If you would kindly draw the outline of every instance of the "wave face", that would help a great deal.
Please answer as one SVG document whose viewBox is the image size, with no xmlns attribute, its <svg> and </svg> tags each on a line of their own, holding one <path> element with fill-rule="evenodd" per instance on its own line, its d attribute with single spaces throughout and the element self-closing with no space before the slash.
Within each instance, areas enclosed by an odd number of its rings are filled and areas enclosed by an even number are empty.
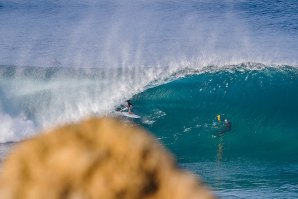
<svg viewBox="0 0 298 199">
<path fill-rule="evenodd" d="M 248 158 L 263 160 L 288 161 L 297 161 L 296 152 L 298 148 L 296 141 L 298 137 L 297 115 L 298 111 L 298 69 L 285 67 L 279 68 L 245 69 L 240 67 L 232 69 L 223 69 L 219 71 L 191 75 L 147 90 L 137 95 L 133 99 L 137 113 L 143 116 L 143 122 L 145 127 L 156 133 L 163 143 L 177 154 L 181 162 L 193 162 L 201 160 Z M 232 124 L 232 130 L 220 138 L 215 138 L 211 136 L 221 130 L 213 125 L 219 113 L 223 121 L 226 117 Z M 218 152 L 218 139 L 222 141 L 222 148 Z"/>
<path fill-rule="evenodd" d="M 248 69 L 240 66 L 190 75 L 144 91 L 135 96 L 132 101 L 136 113 L 143 117 L 139 124 L 153 132 L 158 139 L 178 157 L 178 162 L 183 168 L 192 170 L 202 177 L 213 189 L 218 196 L 225 198 L 297 198 L 298 194 L 298 162 L 297 153 L 298 127 L 297 123 L 298 103 L 298 69 L 289 67 L 274 68 L 270 67 Z M 232 126 L 231 131 L 225 133 L 219 137 L 214 137 L 221 129 L 214 126 L 217 114 L 221 114 L 221 119 L 230 119 Z"/>
</svg>

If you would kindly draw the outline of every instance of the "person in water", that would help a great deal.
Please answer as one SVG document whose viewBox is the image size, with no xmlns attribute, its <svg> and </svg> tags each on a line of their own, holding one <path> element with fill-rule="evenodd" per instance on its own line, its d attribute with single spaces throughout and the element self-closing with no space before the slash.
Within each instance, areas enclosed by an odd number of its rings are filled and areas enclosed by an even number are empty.
<svg viewBox="0 0 298 199">
<path fill-rule="evenodd" d="M 216 128 L 220 128 L 220 130 L 215 134 L 213 135 L 216 137 L 220 137 L 224 135 L 226 133 L 230 131 L 231 131 L 232 125 L 231 126 L 231 121 L 227 119 L 226 118 L 222 124 L 221 120 L 221 116 L 219 115 L 217 115 L 216 120 L 217 118 L 216 124 L 213 126 Z"/>
<path fill-rule="evenodd" d="M 215 128 L 219 128 L 221 124 L 221 116 L 219 113 L 216 117 L 216 119 L 213 123 L 213 125 Z"/>
<path fill-rule="evenodd" d="M 218 122 L 220 123 L 221 121 L 221 115 L 219 114 L 218 113 L 217 117 L 216 117 Z"/>
<path fill-rule="evenodd" d="M 227 119 L 224 120 L 224 125 L 220 131 L 218 133 L 219 136 L 221 136 L 230 131 L 231 131 L 232 126 L 231 125 L 231 121 L 230 121 Z"/>
<path fill-rule="evenodd" d="M 231 121 L 227 120 L 226 118 L 225 121 L 225 130 L 226 132 L 230 131 L 232 126 L 231 125 Z"/>
</svg>

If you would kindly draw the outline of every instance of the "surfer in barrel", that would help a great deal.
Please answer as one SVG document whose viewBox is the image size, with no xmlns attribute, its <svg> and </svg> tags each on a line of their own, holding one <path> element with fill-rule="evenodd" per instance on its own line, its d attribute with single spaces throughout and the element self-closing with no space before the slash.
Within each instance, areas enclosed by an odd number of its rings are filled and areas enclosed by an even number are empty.
<svg viewBox="0 0 298 199">
<path fill-rule="evenodd" d="M 127 102 L 128 113 L 131 114 L 132 114 L 132 106 L 133 108 L 131 101 L 129 100 L 125 101 Z"/>
<path fill-rule="evenodd" d="M 125 106 L 125 108 L 119 111 L 123 112 L 124 110 L 128 110 L 128 113 L 131 114 L 132 114 L 132 106 L 133 108 L 131 101 L 130 100 L 126 100 L 126 102 L 124 106 Z"/>
</svg>

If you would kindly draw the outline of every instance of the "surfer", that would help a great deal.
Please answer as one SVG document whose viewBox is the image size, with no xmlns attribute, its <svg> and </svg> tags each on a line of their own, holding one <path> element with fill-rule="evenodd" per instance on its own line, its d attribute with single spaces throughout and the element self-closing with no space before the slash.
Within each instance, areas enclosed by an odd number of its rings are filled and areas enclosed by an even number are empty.
<svg viewBox="0 0 298 199">
<path fill-rule="evenodd" d="M 140 116 L 133 113 L 132 110 L 133 106 L 131 102 L 129 101 L 131 100 L 126 100 L 125 103 L 123 103 L 115 110 L 116 114 L 120 116 L 124 116 L 130 118 L 135 118 L 133 119 L 141 118 Z"/>
<path fill-rule="evenodd" d="M 125 111 L 123 110 L 128 110 L 128 113 L 131 114 L 132 114 L 132 102 L 131 104 L 130 100 L 126 100 L 126 102 L 124 106 L 126 107 L 122 109 L 121 112 Z"/>
<path fill-rule="evenodd" d="M 132 102 L 131 104 L 130 100 L 125 101 L 127 102 L 128 113 L 131 114 L 132 112 Z"/>
</svg>

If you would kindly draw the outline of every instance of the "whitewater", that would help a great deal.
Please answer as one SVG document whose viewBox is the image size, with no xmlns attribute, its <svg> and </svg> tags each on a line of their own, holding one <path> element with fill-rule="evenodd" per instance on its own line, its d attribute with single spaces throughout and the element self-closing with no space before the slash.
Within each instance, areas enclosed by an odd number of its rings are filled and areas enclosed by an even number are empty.
<svg viewBox="0 0 298 199">
<path fill-rule="evenodd" d="M 143 118 L 133 121 L 153 133 L 177 158 L 180 166 L 196 173 L 210 186 L 218 196 L 225 198 L 298 198 L 298 160 L 297 155 L 298 125 L 298 68 L 297 54 L 298 50 L 298 1 L 250 1 L 246 0 L 208 1 L 203 0 L 193 1 L 137 1 L 131 0 L 95 1 L 91 0 L 77 1 L 48 0 L 42 1 L 0 0 L 0 160 L 4 159 L 15 143 L 31 137 L 46 129 L 92 116 L 106 116 L 111 114 L 115 107 L 127 99 L 131 99 L 136 113 Z M 223 136 L 216 138 L 212 136 L 220 131 L 213 125 L 218 114 L 232 122 L 232 129 Z"/>
</svg>

